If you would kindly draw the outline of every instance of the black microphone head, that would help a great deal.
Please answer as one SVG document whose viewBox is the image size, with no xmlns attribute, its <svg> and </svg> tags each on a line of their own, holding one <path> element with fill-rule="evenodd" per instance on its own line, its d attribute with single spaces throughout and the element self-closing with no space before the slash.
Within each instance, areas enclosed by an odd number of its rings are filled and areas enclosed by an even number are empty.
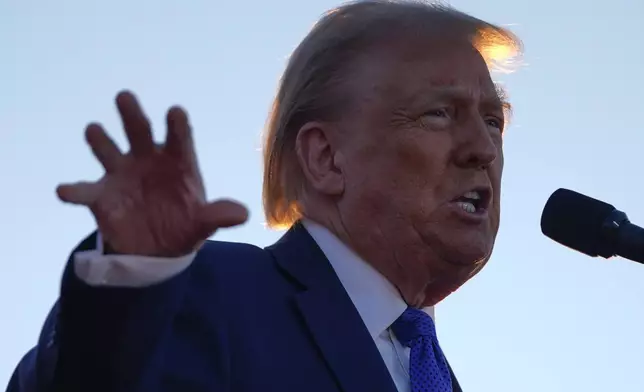
<svg viewBox="0 0 644 392">
<path fill-rule="evenodd" d="M 612 205 L 567 189 L 558 189 L 549 198 L 544 208 L 541 219 L 541 227 L 543 234 L 565 246 L 594 257 L 603 254 L 604 243 L 606 240 L 603 227 L 607 219 L 615 209 Z"/>
</svg>

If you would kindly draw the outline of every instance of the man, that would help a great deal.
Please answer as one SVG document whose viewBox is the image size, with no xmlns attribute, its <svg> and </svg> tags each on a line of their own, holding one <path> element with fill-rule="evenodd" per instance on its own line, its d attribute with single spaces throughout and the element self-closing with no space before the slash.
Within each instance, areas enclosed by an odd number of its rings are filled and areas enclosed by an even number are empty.
<svg viewBox="0 0 644 392">
<path fill-rule="evenodd" d="M 518 51 L 520 44 L 512 33 L 446 7 L 410 2 L 361 1 L 340 7 L 323 17 L 292 55 L 281 82 L 269 122 L 265 148 L 264 204 L 269 225 L 290 227 L 282 239 L 266 249 L 244 244 L 203 241 L 218 229 L 244 223 L 247 209 L 232 200 L 207 203 L 185 112 L 176 106 L 168 111 L 166 143 L 154 145 L 149 124 L 132 93 L 119 93 L 116 103 L 132 150 L 124 155 L 97 124 L 87 126 L 87 141 L 107 173 L 97 182 L 59 186 L 60 200 L 89 207 L 99 228 L 72 253 L 62 281 L 60 297 L 46 321 L 38 344 L 19 364 L 7 390 L 12 392 L 91 391 L 243 391 L 445 392 L 461 390 L 439 346 L 431 317 L 425 312 L 477 273 L 489 258 L 498 228 L 503 134 L 507 106 L 490 78 L 488 65 Z"/>
</svg>

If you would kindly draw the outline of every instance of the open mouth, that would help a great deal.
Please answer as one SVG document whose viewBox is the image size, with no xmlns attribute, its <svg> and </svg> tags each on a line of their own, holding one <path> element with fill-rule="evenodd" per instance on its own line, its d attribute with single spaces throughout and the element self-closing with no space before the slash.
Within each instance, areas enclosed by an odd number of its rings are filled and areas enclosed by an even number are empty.
<svg viewBox="0 0 644 392">
<path fill-rule="evenodd" d="M 489 206 L 491 199 L 491 190 L 487 188 L 476 188 L 465 193 L 453 201 L 459 208 L 468 213 L 474 214 L 478 214 L 486 212 Z"/>
</svg>

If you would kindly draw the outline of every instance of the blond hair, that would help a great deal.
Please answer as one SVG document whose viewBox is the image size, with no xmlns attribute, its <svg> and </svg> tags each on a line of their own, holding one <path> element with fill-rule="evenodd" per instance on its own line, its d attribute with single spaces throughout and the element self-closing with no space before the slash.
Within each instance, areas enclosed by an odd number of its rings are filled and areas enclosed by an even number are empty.
<svg viewBox="0 0 644 392">
<path fill-rule="evenodd" d="M 268 118 L 263 150 L 264 155 L 263 200 L 266 221 L 270 228 L 287 228 L 302 217 L 302 209 L 298 202 L 298 196 L 303 185 L 303 177 L 295 153 L 295 140 L 300 127 L 310 121 L 334 121 L 348 105 L 349 95 L 342 91 L 343 83 L 351 67 L 359 55 L 389 40 L 409 35 L 429 32 L 440 38 L 449 37 L 468 40 L 481 54 L 491 69 L 506 70 L 521 52 L 521 41 L 510 31 L 483 21 L 441 4 L 412 1 L 363 0 L 346 4 L 325 13 L 291 55 L 282 78 Z"/>
</svg>

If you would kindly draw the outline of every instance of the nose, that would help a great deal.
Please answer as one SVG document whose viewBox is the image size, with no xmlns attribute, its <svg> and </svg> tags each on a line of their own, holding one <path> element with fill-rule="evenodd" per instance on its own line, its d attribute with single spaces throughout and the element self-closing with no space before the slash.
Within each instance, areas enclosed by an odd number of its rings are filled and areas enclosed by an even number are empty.
<svg viewBox="0 0 644 392">
<path fill-rule="evenodd" d="M 463 168 L 473 168 L 481 170 L 487 169 L 497 158 L 499 153 L 499 148 L 494 140 L 493 131 L 489 127 L 482 119 L 478 118 L 462 130 L 457 149 L 456 150 L 456 161 L 457 165 Z"/>
</svg>

